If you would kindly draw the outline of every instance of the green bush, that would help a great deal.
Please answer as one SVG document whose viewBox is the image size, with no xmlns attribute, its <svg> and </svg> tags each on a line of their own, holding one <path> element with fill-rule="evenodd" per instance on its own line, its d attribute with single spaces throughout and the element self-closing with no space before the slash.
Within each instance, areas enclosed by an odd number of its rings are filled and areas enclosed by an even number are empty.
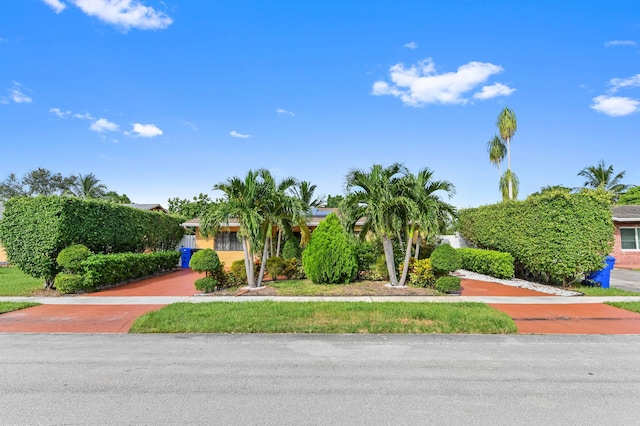
<svg viewBox="0 0 640 426">
<path fill-rule="evenodd" d="M 389 274 L 384 254 L 377 257 L 373 271 L 373 276 L 378 277 L 382 277 L 378 280 L 389 280 Z"/>
<path fill-rule="evenodd" d="M 215 291 L 220 284 L 213 276 L 208 276 L 203 278 L 197 279 L 194 283 L 196 289 L 204 292 L 205 293 L 211 293 Z"/>
<path fill-rule="evenodd" d="M 551 191 L 540 195 L 530 197 L 524 201 L 512 201 L 460 211 L 460 233 L 480 248 L 495 250 L 509 253 L 515 258 L 517 274 L 521 276 L 530 274 L 539 280 L 546 281 L 568 283 L 574 278 L 587 272 L 601 269 L 605 258 L 612 250 L 614 230 L 609 201 L 594 191 L 587 191 L 571 194 L 561 191 Z"/>
<path fill-rule="evenodd" d="M 419 287 L 433 287 L 435 283 L 435 276 L 429 259 L 422 259 L 420 260 L 415 260 L 410 266 L 410 270 L 409 281 L 411 285 Z"/>
<path fill-rule="evenodd" d="M 337 216 L 333 213 L 321 222 L 312 234 L 311 239 L 303 254 L 303 266 L 306 274 L 315 284 L 326 283 L 347 283 L 354 280 L 357 273 L 357 261 L 354 248 L 351 240 L 342 227 Z"/>
<path fill-rule="evenodd" d="M 84 291 L 90 290 L 92 289 L 86 286 L 82 276 L 78 275 L 63 273 L 59 273 L 55 278 L 55 287 L 59 292 L 64 294 L 85 292 Z"/>
<path fill-rule="evenodd" d="M 72 274 L 81 272 L 81 263 L 88 258 L 91 254 L 90 250 L 86 246 L 79 244 L 75 244 L 63 249 L 58 255 L 56 259 L 58 265 L 68 274 Z"/>
<path fill-rule="evenodd" d="M 355 247 L 356 255 L 357 259 L 358 271 L 367 271 L 371 269 L 376 264 L 377 251 L 372 242 L 368 241 L 363 241 L 358 239 L 355 243 Z"/>
<path fill-rule="evenodd" d="M 59 269 L 56 259 L 60 251 L 72 244 L 83 244 L 95 253 L 112 253 L 172 250 L 182 237 L 183 231 L 179 219 L 162 213 L 145 211 L 109 202 L 57 196 L 40 196 L 36 197 L 15 197 L 8 200 L 4 206 L 3 219 L 0 223 L 0 238 L 10 261 L 27 274 L 37 278 L 44 278 L 46 285 L 51 285 Z"/>
<path fill-rule="evenodd" d="M 301 261 L 296 258 L 291 258 L 283 260 L 283 269 L 282 273 L 286 278 L 288 280 L 295 278 L 297 279 L 298 274 L 298 270 L 299 264 L 301 268 Z"/>
<path fill-rule="evenodd" d="M 436 280 L 435 285 L 436 290 L 440 292 L 449 294 L 454 293 L 459 293 L 461 289 L 460 281 L 461 282 L 460 278 L 453 276 L 442 276 Z"/>
<path fill-rule="evenodd" d="M 431 267 L 437 276 L 444 275 L 461 268 L 461 262 L 460 255 L 450 244 L 441 244 L 434 249 L 431 255 L 430 260 Z"/>
<path fill-rule="evenodd" d="M 286 268 L 285 265 L 285 261 L 280 257 L 269 257 L 266 262 L 266 270 L 268 274 L 269 274 L 273 281 L 277 281 L 278 276 L 286 275 L 284 273 Z"/>
<path fill-rule="evenodd" d="M 303 250 L 300 246 L 300 241 L 295 237 L 291 235 L 285 242 L 282 249 L 282 259 L 301 258 Z"/>
<path fill-rule="evenodd" d="M 214 250 L 210 249 L 202 249 L 204 250 L 199 250 L 193 253 L 190 261 L 189 266 L 193 271 L 200 272 L 205 272 L 206 277 L 212 276 L 215 271 L 221 270 L 223 266 L 217 254 Z"/>
<path fill-rule="evenodd" d="M 237 286 L 240 285 L 246 285 L 248 281 L 247 282 L 247 278 L 245 264 L 244 260 L 237 260 L 232 263 L 230 270 L 228 274 L 229 280 L 229 284 Z"/>
<path fill-rule="evenodd" d="M 514 277 L 515 272 L 514 265 L 514 259 L 511 254 L 497 251 L 469 248 L 462 248 L 457 250 L 461 257 L 462 264 L 462 268 L 467 270 L 484 274 L 499 278 L 509 279 Z"/>
</svg>

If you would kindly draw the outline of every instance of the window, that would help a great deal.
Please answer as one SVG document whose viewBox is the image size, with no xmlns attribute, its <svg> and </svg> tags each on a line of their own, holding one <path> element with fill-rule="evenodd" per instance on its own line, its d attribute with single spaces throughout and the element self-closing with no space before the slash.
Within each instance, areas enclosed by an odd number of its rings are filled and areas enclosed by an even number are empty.
<svg viewBox="0 0 640 426">
<path fill-rule="evenodd" d="M 215 245 L 214 249 L 217 251 L 242 251 L 242 245 L 241 240 L 238 239 L 237 232 L 222 232 L 216 234 L 215 239 Z"/>
<path fill-rule="evenodd" d="M 640 250 L 640 228 L 620 228 L 621 242 L 621 248 L 624 250 Z"/>
</svg>

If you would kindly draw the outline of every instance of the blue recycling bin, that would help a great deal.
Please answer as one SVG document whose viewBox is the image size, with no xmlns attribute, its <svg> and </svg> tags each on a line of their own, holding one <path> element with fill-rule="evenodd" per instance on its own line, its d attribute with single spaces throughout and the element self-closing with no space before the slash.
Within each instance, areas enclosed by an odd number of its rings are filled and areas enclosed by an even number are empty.
<svg viewBox="0 0 640 426">
<path fill-rule="evenodd" d="M 587 279 L 595 281 L 600 283 L 602 288 L 610 288 L 610 275 L 611 271 L 614 267 L 615 262 L 615 258 L 611 256 L 607 256 L 605 259 L 605 267 L 598 271 L 592 272 L 587 275 Z"/>
<path fill-rule="evenodd" d="M 180 249 L 181 257 L 181 267 L 184 268 L 189 268 L 189 265 L 193 250 L 189 248 L 184 247 Z"/>
</svg>

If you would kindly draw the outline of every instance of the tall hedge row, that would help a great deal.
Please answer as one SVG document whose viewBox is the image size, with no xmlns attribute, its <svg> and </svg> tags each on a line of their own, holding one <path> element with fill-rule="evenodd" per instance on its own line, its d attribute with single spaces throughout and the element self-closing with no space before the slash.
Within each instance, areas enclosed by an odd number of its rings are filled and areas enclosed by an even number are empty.
<svg viewBox="0 0 640 426">
<path fill-rule="evenodd" d="M 71 244 L 83 244 L 95 253 L 143 252 L 145 250 L 173 250 L 184 233 L 179 219 L 162 213 L 145 211 L 107 202 L 55 196 L 41 196 L 39 197 L 21 197 L 9 199 L 5 204 L 5 209 L 0 225 L 0 239 L 10 261 L 26 273 L 37 278 L 44 278 L 46 283 L 51 284 L 58 270 L 56 258 L 60 251 Z"/>
<path fill-rule="evenodd" d="M 512 201 L 459 211 L 461 234 L 479 247 L 506 252 L 513 255 L 520 274 L 531 274 L 537 279 L 566 282 L 582 273 L 602 269 L 605 257 L 612 250 L 614 230 L 609 203 L 597 194 L 589 192 L 572 194 L 560 192 L 552 192 L 530 197 L 524 201 Z"/>
</svg>

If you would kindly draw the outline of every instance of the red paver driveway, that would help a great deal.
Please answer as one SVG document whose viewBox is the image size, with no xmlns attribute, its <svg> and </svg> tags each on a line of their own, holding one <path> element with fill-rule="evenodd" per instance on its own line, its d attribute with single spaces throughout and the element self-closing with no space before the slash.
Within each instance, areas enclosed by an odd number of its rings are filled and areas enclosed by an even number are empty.
<svg viewBox="0 0 640 426">
<path fill-rule="evenodd" d="M 195 289 L 194 284 L 195 280 L 204 276 L 204 274 L 194 272 L 190 269 L 181 269 L 181 270 L 130 283 L 84 295 L 85 296 L 186 296 L 191 296 L 200 292 Z"/>
</svg>

